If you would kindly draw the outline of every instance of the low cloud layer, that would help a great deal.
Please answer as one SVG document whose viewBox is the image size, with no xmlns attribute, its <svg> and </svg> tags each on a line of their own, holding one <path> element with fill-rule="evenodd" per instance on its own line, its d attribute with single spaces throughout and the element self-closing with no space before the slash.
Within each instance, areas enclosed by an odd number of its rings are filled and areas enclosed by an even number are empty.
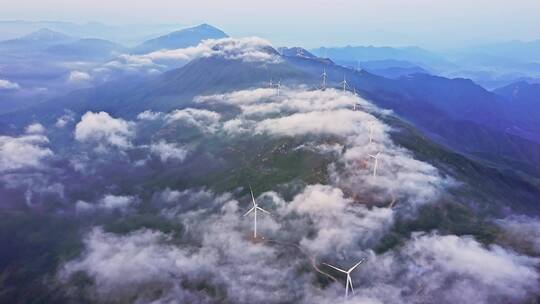
<svg viewBox="0 0 540 304">
<path fill-rule="evenodd" d="M 180 206 L 192 200 L 205 207 L 184 209 L 172 208 L 163 210 L 166 215 L 181 222 L 183 229 L 181 242 L 172 236 L 159 231 L 144 229 L 125 235 L 106 233 L 100 228 L 94 228 L 85 239 L 86 249 L 81 257 L 65 264 L 59 274 L 64 280 L 77 271 L 84 271 L 96 281 L 95 291 L 100 299 L 131 298 L 141 302 L 185 301 L 195 303 L 218 303 L 222 302 L 247 303 L 259 302 L 272 303 L 292 302 L 303 303 L 314 303 L 342 301 L 344 277 L 320 263 L 325 262 L 346 268 L 363 256 L 368 260 L 352 273 L 356 293 L 350 297 L 350 303 L 413 303 L 417 302 L 460 303 L 503 303 L 521 301 L 540 291 L 537 285 L 539 260 L 518 254 L 498 246 L 485 247 L 471 237 L 445 236 L 434 233 L 416 233 L 399 248 L 379 255 L 369 249 L 369 240 L 390 224 L 392 211 L 386 208 L 366 208 L 347 199 L 339 189 L 329 186 L 315 185 L 308 187 L 288 203 L 273 192 L 264 193 L 256 200 L 273 215 L 261 215 L 259 228 L 264 240 L 252 242 L 250 238 L 252 218 L 241 216 L 250 206 L 249 202 L 242 204 L 228 196 L 213 196 L 207 192 L 176 192 L 168 190 L 163 198 Z M 316 284 L 318 278 L 330 280 L 327 286 Z M 334 283 L 329 274 L 339 279 Z"/>
<path fill-rule="evenodd" d="M 46 136 L 35 134 L 31 135 L 25 135 L 18 137 L 0 136 L 0 171 L 7 171 L 28 168 L 39 168 L 43 166 L 45 160 L 53 155 L 53 152 L 45 146 L 50 142 Z M 36 127 L 30 127 L 31 131 L 35 131 Z"/>
<path fill-rule="evenodd" d="M 68 77 L 68 81 L 74 83 L 78 83 L 90 81 L 92 79 L 90 75 L 88 73 L 80 71 L 71 71 Z"/>
<path fill-rule="evenodd" d="M 81 142 L 93 142 L 98 144 L 101 150 L 107 146 L 112 146 L 123 149 L 131 146 L 131 139 L 134 135 L 133 127 L 133 123 L 124 120 L 119 118 L 114 118 L 105 112 L 94 113 L 92 112 L 88 112 L 83 115 L 80 122 L 76 124 L 75 133 L 75 139 Z"/>
<path fill-rule="evenodd" d="M 139 201 L 136 197 L 130 196 L 114 195 L 108 194 L 96 202 L 92 203 L 86 202 L 81 200 L 76 202 L 75 207 L 78 212 L 90 212 L 98 210 L 114 211 L 118 211 L 125 212 L 135 206 Z"/>
<path fill-rule="evenodd" d="M 12 82 L 8 80 L 2 79 L 0 79 L 0 90 L 16 90 L 20 89 L 20 87 L 18 83 Z"/>
<path fill-rule="evenodd" d="M 162 140 L 158 142 L 150 145 L 150 152 L 156 155 L 164 162 L 171 160 L 182 161 L 186 158 L 189 150 L 186 148 L 173 143 L 168 143 Z"/>
<path fill-rule="evenodd" d="M 173 67 L 177 67 L 182 65 L 193 59 L 205 57 L 220 57 L 229 60 L 240 60 L 251 63 L 268 64 L 279 63 L 281 59 L 278 53 L 274 50 L 269 42 L 261 38 L 255 37 L 246 37 L 242 38 L 234 38 L 212 39 L 204 40 L 196 46 L 184 48 L 168 50 L 162 50 L 140 55 L 123 54 L 99 67 L 93 69 L 92 73 L 98 78 L 107 78 L 111 71 L 119 71 L 131 73 L 138 73 L 153 74 L 162 72 Z"/>
<path fill-rule="evenodd" d="M 406 202 L 405 207 L 411 207 L 435 200 L 438 194 L 450 181 L 442 178 L 434 167 L 429 164 L 415 160 L 409 152 L 395 145 L 391 140 L 389 134 L 390 128 L 374 115 L 386 115 L 390 113 L 378 109 L 365 100 L 353 94 L 330 89 L 323 91 L 308 91 L 304 89 L 284 88 L 279 96 L 274 89 L 259 89 L 239 91 L 221 95 L 203 96 L 196 98 L 198 102 L 207 104 L 222 103 L 238 106 L 242 112 L 239 116 L 223 123 L 223 130 L 230 135 L 253 134 L 264 134 L 272 136 L 296 137 L 303 136 L 337 136 L 342 138 L 342 152 L 339 156 L 339 162 L 330 169 L 334 183 L 357 195 L 363 201 L 378 204 L 385 202 L 393 205 L 397 201 Z M 375 163 L 374 156 L 378 154 L 377 171 L 373 177 Z"/>
</svg>

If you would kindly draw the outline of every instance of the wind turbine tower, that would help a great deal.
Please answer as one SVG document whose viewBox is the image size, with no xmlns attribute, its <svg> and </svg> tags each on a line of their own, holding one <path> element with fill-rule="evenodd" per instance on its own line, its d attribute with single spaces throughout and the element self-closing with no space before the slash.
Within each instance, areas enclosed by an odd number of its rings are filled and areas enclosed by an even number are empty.
<svg viewBox="0 0 540 304">
<path fill-rule="evenodd" d="M 326 89 L 327 85 L 327 75 L 326 70 L 327 69 L 323 68 L 323 73 L 321 75 L 322 80 L 321 89 L 324 91 Z"/>
<path fill-rule="evenodd" d="M 345 296 L 345 301 L 348 298 L 349 286 L 354 295 L 354 290 L 352 280 L 350 274 L 356 267 L 365 261 L 365 258 L 364 258 L 361 260 L 353 266 L 348 270 L 347 271 L 331 265 L 326 263 L 323 263 L 323 264 L 332 268 L 347 275 L 346 285 Z"/>
<path fill-rule="evenodd" d="M 373 176 L 376 177 L 377 175 L 378 163 L 378 159 L 380 155 L 380 152 L 376 153 L 378 154 L 372 155 L 373 154 L 368 154 L 369 156 L 370 157 L 374 159 Z"/>
<path fill-rule="evenodd" d="M 356 111 L 356 98 L 353 102 L 353 111 Z M 357 91 L 356 93 L 356 89 L 354 86 L 353 91 L 353 93 L 355 97 L 358 96 Z"/>
<path fill-rule="evenodd" d="M 373 135 L 374 123 L 372 122 L 370 122 L 369 138 L 369 143 L 372 143 L 373 139 Z"/>
<path fill-rule="evenodd" d="M 346 91 L 348 87 L 349 87 L 347 82 L 346 79 L 345 75 L 344 74 L 344 78 L 342 82 L 339 83 L 343 86 L 342 87 L 344 92 Z"/>
<path fill-rule="evenodd" d="M 278 96 L 280 96 L 281 82 L 281 80 L 279 80 L 276 85 L 277 95 Z"/>
<path fill-rule="evenodd" d="M 253 207 L 244 214 L 243 216 L 246 216 L 251 213 L 254 213 L 254 231 L 253 238 L 256 239 L 257 237 L 257 212 L 260 211 L 265 213 L 270 214 L 269 212 L 259 207 L 255 200 L 253 192 L 251 187 L 250 185 L 250 190 L 252 199 Z"/>
</svg>

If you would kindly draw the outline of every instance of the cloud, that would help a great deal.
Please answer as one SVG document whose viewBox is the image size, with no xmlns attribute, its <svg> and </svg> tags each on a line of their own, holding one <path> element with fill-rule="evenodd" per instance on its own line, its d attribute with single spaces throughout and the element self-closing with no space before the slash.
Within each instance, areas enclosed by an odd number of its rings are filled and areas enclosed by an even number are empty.
<svg viewBox="0 0 540 304">
<path fill-rule="evenodd" d="M 95 228 L 84 238 L 85 250 L 81 256 L 64 264 L 59 275 L 63 281 L 78 271 L 85 271 L 95 282 L 93 289 L 100 298 L 117 300 L 128 299 L 144 302 L 185 301 L 199 303 L 218 303 L 222 302 L 249 303 L 257 302 L 278 303 L 289 301 L 300 303 L 329 303 L 343 300 L 343 280 L 326 286 L 315 283 L 325 275 L 312 268 L 312 258 L 321 271 L 332 272 L 320 263 L 325 262 L 345 267 L 362 257 L 369 257 L 352 275 L 356 293 L 350 297 L 350 303 L 437 303 L 495 303 L 520 302 L 540 292 L 537 269 L 540 260 L 520 255 L 496 245 L 485 247 L 471 237 L 462 236 L 416 233 L 393 250 L 378 255 L 369 249 L 391 224 L 394 211 L 388 208 L 367 208 L 347 197 L 340 189 L 326 185 L 310 185 L 288 202 L 273 192 L 267 192 L 257 198 L 260 205 L 271 212 L 273 216 L 263 215 L 259 218 L 259 233 L 266 238 L 254 243 L 249 238 L 252 228 L 252 218 L 241 216 L 250 206 L 249 199 L 242 203 L 232 199 L 230 195 L 216 196 L 205 190 L 193 190 L 179 191 L 167 189 L 157 194 L 156 198 L 165 204 L 164 214 L 169 220 L 182 223 L 181 239 L 173 239 L 172 235 L 155 230 L 142 229 L 123 235 L 104 232 L 101 228 Z"/>
<path fill-rule="evenodd" d="M 266 64 L 279 63 L 281 60 L 279 54 L 274 50 L 269 42 L 263 39 L 256 37 L 247 37 L 243 38 L 229 38 L 204 40 L 196 46 L 170 50 L 162 50 L 140 55 L 123 54 L 99 67 L 93 70 L 95 74 L 105 74 L 113 70 L 121 70 L 133 73 L 138 72 L 152 74 L 161 72 L 171 68 L 180 66 L 193 59 L 205 57 L 220 57 L 229 60 L 241 60 L 245 62 Z"/>
<path fill-rule="evenodd" d="M 156 120 L 161 118 L 164 114 L 160 112 L 155 112 L 148 110 L 143 112 L 142 112 L 137 115 L 137 119 L 142 120 L 146 120 L 151 121 Z"/>
<path fill-rule="evenodd" d="M 365 267 L 364 278 L 372 280 L 371 288 L 365 290 L 365 294 L 385 299 L 388 290 L 397 289 L 402 296 L 401 302 L 431 302 L 434 298 L 440 303 L 496 303 L 519 302 L 534 293 L 540 292 L 537 282 L 539 278 L 536 268 L 540 260 L 519 255 L 495 245 L 487 248 L 483 246 L 471 237 L 460 237 L 452 235 L 442 236 L 435 234 L 425 234 L 417 233 L 401 250 L 380 256 L 373 256 Z"/>
<path fill-rule="evenodd" d="M 68 78 L 68 81 L 74 83 L 86 82 L 91 80 L 93 78 L 88 73 L 80 71 L 71 71 Z"/>
<path fill-rule="evenodd" d="M 123 119 L 111 117 L 108 113 L 104 112 L 95 113 L 91 112 L 87 112 L 82 117 L 80 122 L 76 124 L 75 133 L 75 139 L 81 142 L 96 142 L 101 146 L 106 145 L 113 146 L 122 149 L 128 148 L 132 146 L 130 139 L 135 135 L 134 127 L 134 123 L 123 120 Z"/>
<path fill-rule="evenodd" d="M 394 144 L 389 135 L 391 128 L 378 118 L 391 113 L 379 109 L 363 99 L 351 93 L 330 89 L 324 91 L 316 90 L 307 91 L 303 88 L 284 88 L 281 96 L 273 94 L 271 89 L 263 89 L 245 90 L 223 94 L 207 96 L 200 96 L 195 100 L 201 103 L 224 103 L 240 107 L 241 114 L 223 123 L 222 130 L 227 134 L 232 136 L 240 134 L 264 134 L 283 137 L 307 137 L 304 147 L 318 147 L 323 148 L 329 145 L 325 138 L 332 137 L 340 138 L 340 144 L 332 150 L 338 158 L 329 168 L 331 178 L 334 184 L 356 194 L 365 203 L 381 205 L 397 204 L 399 208 L 414 209 L 419 205 L 436 200 L 442 189 L 452 184 L 451 180 L 441 177 L 436 168 L 427 163 L 416 160 L 408 151 Z M 377 176 L 372 176 L 374 161 L 369 155 L 380 153 Z M 327 149 L 318 149 L 319 153 L 328 153 Z M 355 104 L 357 111 L 352 111 Z"/>
<path fill-rule="evenodd" d="M 278 97 L 276 89 L 270 88 L 260 88 L 249 90 L 242 90 L 224 94 L 220 94 L 196 97 L 195 101 L 201 103 L 224 103 L 238 106 L 242 110 L 242 114 L 246 116 L 286 113 L 324 111 L 340 109 L 352 109 L 354 104 L 362 108 L 387 114 L 390 112 L 386 111 L 381 111 L 366 101 L 350 93 L 346 93 L 333 89 L 329 89 L 324 91 L 310 90 L 304 87 L 294 88 L 290 88 L 283 86 Z"/>
<path fill-rule="evenodd" d="M 43 161 L 49 157 L 53 156 L 53 152 L 49 148 L 43 147 L 50 142 L 46 136 L 35 134 L 37 135 L 26 135 L 18 137 L 0 136 L 0 171 L 7 171 L 25 168 L 39 168 L 43 166 Z"/>
<path fill-rule="evenodd" d="M 20 89 L 20 85 L 14 82 L 10 82 L 12 81 L 0 79 L 0 90 L 16 90 Z"/>
<path fill-rule="evenodd" d="M 540 220 L 531 217 L 514 215 L 496 222 L 503 228 L 505 236 L 510 242 L 518 244 L 520 247 L 528 249 L 536 254 L 540 255 Z"/>
<path fill-rule="evenodd" d="M 130 196 L 120 196 L 108 194 L 95 203 L 90 203 L 80 200 L 76 202 L 75 207 L 77 211 L 82 212 L 86 212 L 98 210 L 104 210 L 111 211 L 118 210 L 124 212 L 128 211 L 132 207 L 140 201 L 136 197 Z"/>
<path fill-rule="evenodd" d="M 164 118 L 167 123 L 181 122 L 191 126 L 194 126 L 204 131 L 211 133 L 215 132 L 219 125 L 218 125 L 221 115 L 218 113 L 212 111 L 201 109 L 186 108 L 181 110 L 176 110 L 172 112 L 165 115 Z"/>
<path fill-rule="evenodd" d="M 161 159 L 161 161 L 165 162 L 169 160 L 176 160 L 182 162 L 186 157 L 189 151 L 187 148 L 179 146 L 173 143 L 168 143 L 163 140 L 161 140 L 158 142 L 150 145 L 150 151 Z"/>
<path fill-rule="evenodd" d="M 55 125 L 57 128 L 61 128 L 65 127 L 68 123 L 70 123 L 74 121 L 74 113 L 70 111 L 66 111 L 66 113 L 58 118 L 55 123 Z"/>
<path fill-rule="evenodd" d="M 344 256 L 350 251 L 354 251 L 358 246 L 365 247 L 371 246 L 393 225 L 393 211 L 388 208 L 380 208 L 374 207 L 369 209 L 362 205 L 356 203 L 350 198 L 346 198 L 341 189 L 325 185 L 310 185 L 305 188 L 303 192 L 297 195 L 286 207 L 285 214 L 294 213 L 310 221 L 296 228 L 304 226 L 307 231 L 312 231 L 313 237 L 304 237 L 299 243 L 314 254 L 321 255 Z"/>
<path fill-rule="evenodd" d="M 267 62 L 274 63 L 279 61 L 279 54 L 272 50 L 271 44 L 266 40 L 256 37 L 247 37 L 243 38 L 235 38 L 211 39 L 205 40 L 196 46 L 192 47 L 170 50 L 157 51 L 143 55 L 135 56 L 130 56 L 130 61 L 139 63 L 141 65 L 145 65 L 152 64 L 156 61 L 163 60 L 191 60 L 195 58 L 217 56 L 232 60 L 241 60 L 247 62 Z"/>
<path fill-rule="evenodd" d="M 34 123 L 30 125 L 29 125 L 25 128 L 25 132 L 28 134 L 41 134 L 45 132 L 45 130 L 44 126 L 39 123 Z"/>
</svg>

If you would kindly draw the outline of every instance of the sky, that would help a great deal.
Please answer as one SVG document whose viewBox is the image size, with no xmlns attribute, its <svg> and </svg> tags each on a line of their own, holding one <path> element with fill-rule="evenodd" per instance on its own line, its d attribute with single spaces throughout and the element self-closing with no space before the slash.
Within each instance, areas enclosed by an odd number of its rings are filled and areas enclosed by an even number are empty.
<svg viewBox="0 0 540 304">
<path fill-rule="evenodd" d="M 207 0 L 189 1 L 157 0 L 111 0 L 107 1 L 89 0 L 0 0 L 0 20 L 11 20 L 15 19 L 69 21 L 79 22 L 96 21 L 111 24 L 144 23 L 175 23 L 192 25 L 204 22 L 217 26 L 232 36 L 260 36 L 268 39 L 276 45 L 301 45 L 305 47 L 354 45 L 365 44 L 398 46 L 407 45 L 417 45 L 430 48 L 449 48 L 518 39 L 523 40 L 540 39 L 540 0 L 379 0 L 375 1 L 359 0 L 302 0 L 296 1 L 290 0 L 254 1 L 240 0 L 218 1 Z"/>
</svg>

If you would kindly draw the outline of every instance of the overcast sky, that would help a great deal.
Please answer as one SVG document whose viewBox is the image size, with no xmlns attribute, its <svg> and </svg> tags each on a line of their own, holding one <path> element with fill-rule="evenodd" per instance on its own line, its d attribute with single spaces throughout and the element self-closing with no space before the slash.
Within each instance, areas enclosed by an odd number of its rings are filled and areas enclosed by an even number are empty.
<svg viewBox="0 0 540 304">
<path fill-rule="evenodd" d="M 431 48 L 442 48 L 488 42 L 516 39 L 527 40 L 540 39 L 540 0 L 348 0 L 325 1 L 321 0 L 280 0 L 258 1 L 236 0 L 221 1 L 201 0 L 194 1 L 160 0 L 15 0 L 0 0 L 0 19 L 53 20 L 82 22 L 87 21 L 98 21 L 111 24 L 128 23 L 179 23 L 189 25 L 205 22 L 216 26 L 233 36 L 257 35 L 269 39 L 276 45 L 302 45 L 307 47 L 367 44 L 384 45 L 418 45 Z"/>
</svg>

